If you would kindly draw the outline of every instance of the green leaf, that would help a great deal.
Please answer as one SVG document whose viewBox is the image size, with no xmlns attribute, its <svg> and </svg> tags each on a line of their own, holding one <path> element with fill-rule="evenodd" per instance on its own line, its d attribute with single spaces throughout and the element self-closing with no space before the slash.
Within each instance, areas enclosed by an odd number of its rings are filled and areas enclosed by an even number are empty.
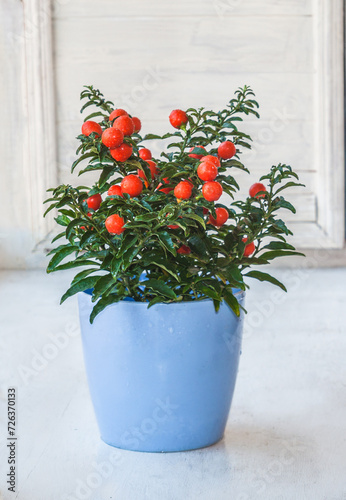
<svg viewBox="0 0 346 500">
<path fill-rule="evenodd" d="M 286 242 L 282 241 L 271 241 L 270 243 L 262 247 L 261 249 L 276 250 L 283 249 L 287 250 L 291 250 L 295 251 L 295 247 L 291 245 Z"/>
<path fill-rule="evenodd" d="M 200 237 L 196 235 L 192 235 L 188 240 L 187 244 L 191 249 L 194 253 L 203 259 L 205 259 L 209 257 L 209 255 L 207 247 L 205 243 Z"/>
<path fill-rule="evenodd" d="M 109 305 L 113 303 L 117 302 L 122 298 L 114 294 L 111 294 L 106 297 L 102 297 L 96 304 L 93 308 L 92 312 L 90 316 L 90 323 L 92 324 L 96 316 Z"/>
<path fill-rule="evenodd" d="M 111 273 L 110 273 L 100 277 L 98 277 L 98 279 L 94 286 L 94 292 L 93 290 L 92 300 L 93 302 L 97 300 L 100 296 L 107 296 L 110 291 L 115 284 L 116 282 L 113 277 Z"/>
<path fill-rule="evenodd" d="M 157 256 L 150 258 L 150 264 L 156 265 L 157 266 L 163 269 L 176 279 L 177 281 L 181 281 L 179 277 L 174 270 L 173 266 L 169 263 L 169 261 L 158 255 Z"/>
<path fill-rule="evenodd" d="M 290 181 L 283 186 L 278 189 L 274 194 L 276 195 L 283 190 L 286 189 L 290 187 L 299 186 L 305 187 L 305 185 L 301 183 L 295 183 L 297 182 Z"/>
<path fill-rule="evenodd" d="M 69 239 L 75 226 L 80 225 L 85 225 L 86 223 L 87 222 L 83 219 L 79 218 L 72 220 L 69 224 L 66 230 L 66 237 Z"/>
<path fill-rule="evenodd" d="M 68 245 L 64 245 L 58 248 L 60 249 L 58 250 L 50 261 L 47 267 L 47 271 L 48 273 L 53 271 L 60 262 L 65 258 L 74 252 L 78 251 L 80 249 L 76 246 Z"/>
<path fill-rule="evenodd" d="M 56 267 L 54 270 L 55 271 L 65 270 L 75 268 L 73 267 L 78 267 L 92 265 L 94 266 L 96 263 L 95 261 L 84 259 L 86 260 L 74 260 L 61 265 Z M 49 272 L 48 270 L 47 268 L 47 272 Z"/>
<path fill-rule="evenodd" d="M 92 273 L 99 270 L 99 268 L 95 268 L 91 269 L 90 268 L 77 273 L 77 274 L 73 279 L 71 283 L 71 285 L 73 285 L 77 283 L 79 281 L 83 279 Z"/>
<path fill-rule="evenodd" d="M 296 212 L 296 210 L 294 206 L 289 202 L 282 197 L 280 197 L 280 199 L 275 203 L 275 207 L 284 208 L 289 210 L 293 213 L 295 214 Z"/>
<path fill-rule="evenodd" d="M 132 247 L 137 243 L 138 239 L 138 235 L 136 233 L 135 235 L 131 234 L 127 234 L 124 238 L 122 242 L 121 246 L 118 252 L 117 256 L 118 260 L 128 249 Z"/>
<path fill-rule="evenodd" d="M 148 279 L 150 280 L 142 281 L 141 284 L 153 290 L 154 291 L 159 293 L 169 298 L 174 300 L 178 298 L 177 297 L 174 291 L 166 284 L 162 281 L 155 279 Z"/>
<path fill-rule="evenodd" d="M 286 288 L 280 281 L 268 274 L 263 272 L 254 270 L 255 271 L 250 271 L 244 276 L 251 277 L 260 281 L 266 281 L 271 283 L 279 287 L 286 292 L 288 292 Z"/>
<path fill-rule="evenodd" d="M 225 301 L 237 316 L 239 317 L 240 313 L 240 306 L 238 300 L 228 288 L 224 288 L 223 291 L 223 297 Z"/>
<path fill-rule="evenodd" d="M 59 204 L 57 203 L 53 203 L 55 204 L 51 204 L 46 210 L 43 215 L 43 217 L 44 217 Z"/>
<path fill-rule="evenodd" d="M 96 156 L 94 152 L 89 152 L 84 154 L 79 158 L 75 161 L 73 163 L 71 168 L 71 172 L 73 172 L 77 165 L 82 161 L 88 158 L 94 157 Z"/>
<path fill-rule="evenodd" d="M 306 256 L 302 253 L 294 251 L 282 250 L 272 250 L 274 251 L 269 251 L 264 253 L 260 255 L 259 256 L 260 259 L 264 259 L 268 261 L 278 257 L 289 256 L 295 255 L 302 256 Z"/>
<path fill-rule="evenodd" d="M 197 283 L 196 286 L 197 291 L 201 292 L 202 293 L 208 297 L 217 301 L 221 301 L 221 298 L 217 292 L 212 288 L 202 283 Z"/>
<path fill-rule="evenodd" d="M 60 303 L 61 304 L 68 298 L 73 295 L 79 292 L 82 292 L 88 289 L 93 288 L 95 284 L 99 278 L 99 276 L 91 276 L 93 277 L 88 277 L 80 280 L 69 288 L 61 298 Z"/>
<path fill-rule="evenodd" d="M 160 241 L 167 250 L 175 256 L 176 254 L 176 252 L 173 241 L 170 235 L 167 231 L 159 231 L 157 234 L 158 237 Z"/>
<path fill-rule="evenodd" d="M 202 217 L 198 216 L 197 214 L 187 213 L 188 214 L 184 214 L 184 218 L 192 219 L 197 221 L 201 224 L 204 229 L 206 229 L 206 226 L 204 221 Z"/>
</svg>

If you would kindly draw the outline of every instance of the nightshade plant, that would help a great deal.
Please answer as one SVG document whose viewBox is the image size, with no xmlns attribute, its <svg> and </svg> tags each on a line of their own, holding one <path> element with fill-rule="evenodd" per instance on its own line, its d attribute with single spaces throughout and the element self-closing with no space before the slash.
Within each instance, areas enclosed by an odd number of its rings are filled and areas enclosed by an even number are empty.
<svg viewBox="0 0 346 500">
<path fill-rule="evenodd" d="M 244 115 L 258 115 L 254 92 L 246 86 L 237 90 L 225 109 L 216 112 L 203 108 L 172 111 L 169 122 L 177 129 L 162 136 L 151 134 L 142 137 L 139 133 L 141 126 L 139 119 L 131 117 L 123 110 L 115 110 L 112 102 L 106 101 L 100 91 L 88 85 L 81 94 L 81 99 L 86 101 L 80 112 L 92 106 L 96 108 L 84 121 L 77 151 L 78 157 L 72 166 L 72 171 L 79 167 L 79 175 L 96 170 L 101 175 L 92 187 L 64 185 L 52 189 L 47 212 L 53 209 L 57 211 L 56 222 L 64 229 L 52 241 L 64 238 L 64 243 L 53 249 L 47 272 L 81 267 L 61 300 L 86 289 L 93 289 L 92 298 L 94 305 L 90 321 L 108 305 L 128 297 L 137 301 L 148 302 L 149 307 L 159 303 L 212 299 L 217 311 L 223 299 L 239 316 L 239 304 L 231 289 L 245 289 L 244 277 L 270 282 L 286 290 L 283 284 L 269 274 L 249 269 L 253 265 L 263 265 L 277 257 L 298 254 L 293 246 L 286 242 L 286 237 L 292 234 L 278 214 L 282 208 L 295 213 L 295 208 L 281 194 L 286 188 L 302 185 L 292 167 L 282 164 L 271 167 L 270 172 L 259 179 L 267 184 L 256 183 L 250 190 L 251 196 L 244 200 L 234 199 L 239 187 L 232 173 L 236 169 L 248 171 L 240 159 L 242 150 L 250 148 L 251 137 L 238 129 Z M 160 157 L 148 161 L 151 155 L 147 149 L 143 150 L 145 141 L 169 138 L 170 142 Z M 230 197 L 229 207 L 217 202 L 222 191 Z"/>
</svg>

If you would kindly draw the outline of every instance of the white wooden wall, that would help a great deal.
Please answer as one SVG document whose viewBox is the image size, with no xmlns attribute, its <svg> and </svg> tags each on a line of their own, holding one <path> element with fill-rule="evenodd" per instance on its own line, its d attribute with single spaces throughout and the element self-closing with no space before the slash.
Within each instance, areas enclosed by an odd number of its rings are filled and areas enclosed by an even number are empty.
<svg viewBox="0 0 346 500">
<path fill-rule="evenodd" d="M 71 182 L 70 169 L 76 147 L 75 136 L 79 134 L 81 123 L 79 95 L 83 85 L 92 84 L 101 89 L 119 107 L 124 107 L 141 118 L 144 132 L 163 132 L 169 129 L 168 115 L 172 109 L 203 106 L 219 109 L 232 97 L 234 89 L 245 84 L 252 86 L 260 103 L 261 121 L 247 120 L 245 127 L 254 138 L 254 150 L 243 156 L 251 170 L 251 176 L 239 176 L 243 193 L 274 163 L 283 162 L 291 164 L 299 173 L 307 188 L 292 191 L 291 200 L 297 205 L 298 213 L 291 225 L 297 246 L 340 248 L 344 243 L 343 73 L 342 0 L 196 0 L 154 1 L 128 0 L 124 2 L 109 0 L 54 0 L 52 20 L 47 10 L 48 0 L 23 0 L 25 18 L 33 15 L 28 6 L 39 11 L 43 20 L 37 24 L 36 32 L 46 40 L 47 54 L 38 54 L 43 73 L 49 73 L 50 64 L 49 51 L 53 52 L 55 89 L 56 131 L 58 149 L 57 162 L 49 154 L 55 147 L 52 129 L 49 144 L 45 146 L 46 163 L 35 170 L 33 164 L 28 165 L 34 190 L 36 177 L 43 178 L 35 197 L 41 202 L 44 185 L 54 181 L 56 175 L 61 182 Z M 48 123 L 47 113 L 55 119 L 51 101 L 49 78 L 42 78 L 45 99 L 36 97 L 36 104 Z M 29 232 L 36 244 L 52 226 L 37 224 L 40 203 L 36 203 L 34 226 Z M 17 240 L 12 234 L 5 246 L 14 264 L 30 265 L 31 259 L 20 254 L 14 263 L 11 249 Z M 1 190 L 4 183 L 14 186 L 3 164 L 1 170 Z M 35 61 L 32 36 L 24 42 L 32 50 L 24 56 Z M 7 58 L 14 72 L 14 60 L 1 48 L 0 59 Z M 5 11 L 16 1 L 0 0 Z M 49 46 L 49 23 L 53 29 L 53 44 Z M 2 135 L 1 140 L 11 153 L 12 149 Z M 158 154 L 159 143 L 153 143 L 152 148 Z M 40 133 L 36 126 L 34 133 L 37 141 Z M 40 85 L 37 80 L 30 85 L 35 88 Z M 18 165 L 18 159 L 10 160 Z"/>
</svg>

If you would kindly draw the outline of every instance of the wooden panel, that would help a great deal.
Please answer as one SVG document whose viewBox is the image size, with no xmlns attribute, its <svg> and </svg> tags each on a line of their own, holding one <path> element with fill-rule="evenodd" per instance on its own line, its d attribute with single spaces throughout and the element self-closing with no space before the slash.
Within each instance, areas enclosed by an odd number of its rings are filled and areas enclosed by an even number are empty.
<svg viewBox="0 0 346 500">
<path fill-rule="evenodd" d="M 124 67 L 120 73 L 114 64 L 112 56 L 108 56 L 106 61 L 94 61 L 90 64 L 82 59 L 78 64 L 78 72 L 75 71 L 76 63 L 69 56 L 68 44 L 65 49 L 56 54 L 56 67 L 58 114 L 58 121 L 80 120 L 79 109 L 80 109 L 79 96 L 83 85 L 92 83 L 119 107 L 124 107 L 131 113 L 141 117 L 145 128 L 150 128 L 153 121 L 162 121 L 162 130 L 169 126 L 168 117 L 171 110 L 177 107 L 184 109 L 192 106 L 197 107 L 202 106 L 216 110 L 226 105 L 233 96 L 234 90 L 241 86 L 250 85 L 255 93 L 260 105 L 261 124 L 265 121 L 269 122 L 271 127 L 278 130 L 290 120 L 312 119 L 314 111 L 314 102 L 311 88 L 313 84 L 313 75 L 307 73 L 299 74 L 291 74 L 235 73 L 231 66 L 222 75 L 207 71 L 207 61 L 205 71 L 200 71 L 171 67 L 168 61 L 163 61 L 164 65 L 150 64 L 146 61 L 139 61 L 136 68 Z"/>
<path fill-rule="evenodd" d="M 0 38 L 0 62 L 1 66 L 0 79 L 0 120 L 7 132 L 0 134 L 1 161 L 0 184 L 1 212 L 0 235 L 0 268 L 21 267 L 32 242 L 29 230 L 30 227 L 28 189 L 25 169 L 23 169 L 21 144 L 24 132 L 24 125 L 22 115 L 21 62 L 21 51 L 23 36 L 23 8 L 21 3 L 8 0 L 0 0 L 0 17 L 1 21 Z"/>
<path fill-rule="evenodd" d="M 90 17 L 94 19 L 98 17 L 152 16 L 158 17 L 187 16 L 217 16 L 221 17 L 239 15 L 256 15 L 260 16 L 287 15 L 293 16 L 298 15 L 312 15 L 312 0 L 211 0 L 177 0 L 173 2 L 168 0 L 164 0 L 157 2 L 130 0 L 123 2 L 115 2 L 112 0 L 98 0 L 97 2 L 90 0 L 84 0 L 82 9 L 78 1 L 64 1 L 54 0 L 54 14 L 56 18 L 69 17 Z"/>
<path fill-rule="evenodd" d="M 217 110 L 228 101 L 235 88 L 244 84 L 251 84 L 261 105 L 261 121 L 249 120 L 243 126 L 254 138 L 254 149 L 242 157 L 252 172 L 250 178 L 237 174 L 242 184 L 242 194 L 273 164 L 281 162 L 292 164 L 308 187 L 304 190 L 294 189 L 291 196 L 298 209 L 296 224 L 298 228 L 296 243 L 306 242 L 301 229 L 304 223 L 311 231 L 311 239 L 334 245 L 327 235 L 328 231 L 320 228 L 311 229 L 321 212 L 320 201 L 316 197 L 317 186 L 324 183 L 318 173 L 321 169 L 321 142 L 317 142 L 317 123 L 321 123 L 321 130 L 326 128 L 321 122 L 316 83 L 316 66 L 323 80 L 327 75 L 319 65 L 319 46 L 316 42 L 324 19 L 322 10 L 317 10 L 318 5 L 326 5 L 326 0 L 313 1 L 233 0 L 206 2 L 165 2 L 155 3 L 130 0 L 119 9 L 114 2 L 102 0 L 96 4 L 86 0 L 82 10 L 78 2 L 71 0 L 64 5 L 55 1 L 55 36 L 58 114 L 60 180 L 71 181 L 69 171 L 76 146 L 75 136 L 79 133 L 81 122 L 78 98 L 82 85 L 92 83 L 103 91 L 119 107 L 124 107 L 142 119 L 144 133 L 150 131 L 160 133 L 169 130 L 168 115 L 171 109 L 204 106 Z M 154 154 L 158 155 L 162 147 L 158 140 L 151 145 Z"/>
<path fill-rule="evenodd" d="M 145 67 L 151 64 L 162 68 L 169 67 L 182 71 L 187 69 L 191 72 L 213 72 L 215 79 L 220 78 L 231 70 L 235 73 L 244 72 L 255 73 L 308 72 L 313 70 L 312 51 L 312 17 L 295 17 L 293 22 L 285 17 L 237 17 L 231 25 L 229 19 L 207 18 L 194 17 L 192 20 L 187 18 L 172 18 L 169 22 L 154 18 L 139 19 L 135 18 L 82 18 L 78 20 L 78 29 L 76 29 L 76 19 L 59 19 L 55 24 L 57 61 L 69 61 L 77 67 L 82 64 L 89 64 L 97 75 L 97 64 L 103 64 L 104 72 L 108 69 L 108 75 L 113 72 L 123 76 L 129 68 Z"/>
</svg>

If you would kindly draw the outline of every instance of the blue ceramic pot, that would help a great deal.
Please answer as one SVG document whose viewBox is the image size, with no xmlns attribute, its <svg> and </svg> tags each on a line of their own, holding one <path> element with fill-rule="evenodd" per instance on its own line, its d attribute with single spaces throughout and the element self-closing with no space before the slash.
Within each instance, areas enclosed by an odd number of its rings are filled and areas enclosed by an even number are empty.
<svg viewBox="0 0 346 500">
<path fill-rule="evenodd" d="M 211 445 L 221 439 L 224 433 L 235 386 L 241 347 L 243 312 L 238 319 L 231 309 L 223 302 L 217 314 L 211 300 L 196 301 L 167 304 L 158 304 L 148 309 L 146 302 L 122 301 L 109 306 L 97 316 L 92 326 L 89 321 L 92 306 L 90 293 L 79 293 L 80 319 L 85 363 L 90 390 L 102 440 L 113 446 L 129 450 L 152 452 L 168 452 L 190 450 Z M 243 304 L 244 292 L 236 292 L 237 300 Z"/>
</svg>

